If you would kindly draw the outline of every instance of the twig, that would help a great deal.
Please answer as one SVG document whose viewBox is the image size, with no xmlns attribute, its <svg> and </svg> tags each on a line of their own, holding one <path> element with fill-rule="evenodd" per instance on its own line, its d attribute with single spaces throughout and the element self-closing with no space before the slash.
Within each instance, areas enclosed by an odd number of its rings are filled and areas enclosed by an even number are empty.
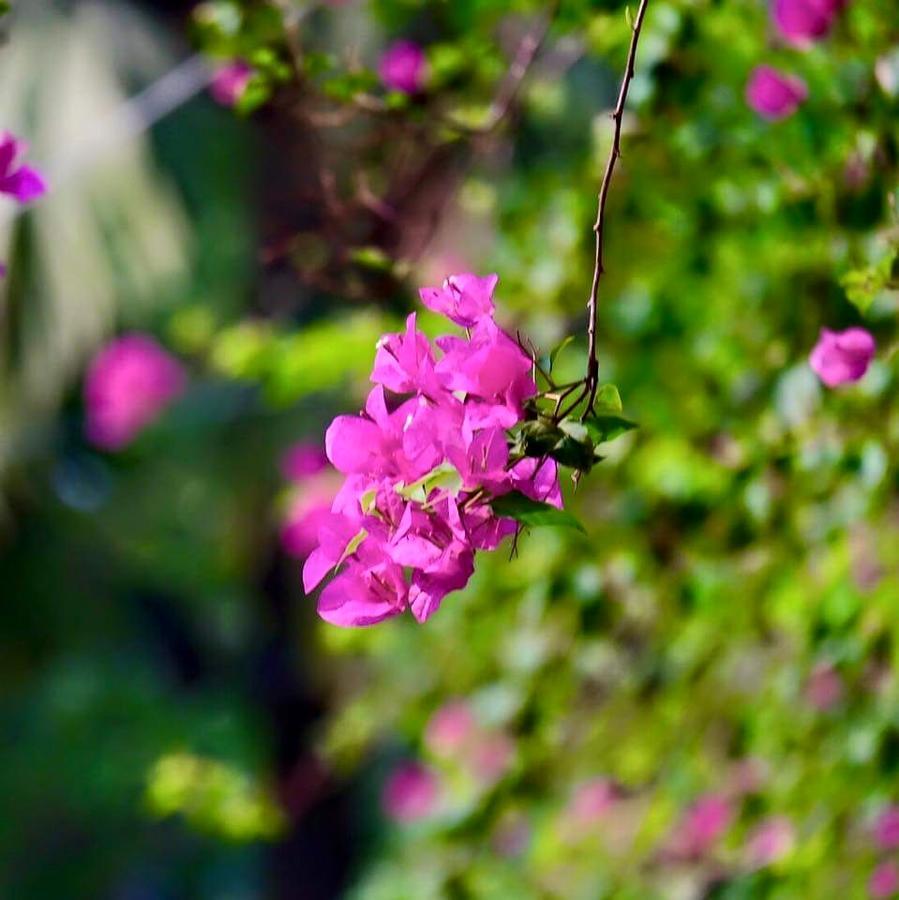
<svg viewBox="0 0 899 900">
<path fill-rule="evenodd" d="M 471 126 L 450 117 L 443 119 L 445 124 L 464 134 L 472 136 L 489 134 L 496 130 L 511 110 L 522 84 L 547 37 L 558 10 L 560 0 L 553 0 L 541 24 L 535 29 L 525 34 L 518 47 L 512 62 L 491 103 L 485 120 L 481 125 Z"/>
<path fill-rule="evenodd" d="M 595 263 L 591 290 L 588 302 L 588 352 L 586 382 L 588 401 L 586 412 L 590 411 L 593 407 L 598 386 L 598 362 L 596 344 L 599 281 L 604 271 L 603 250 L 604 223 L 606 202 L 616 162 L 621 155 L 620 144 L 623 114 L 630 84 L 633 77 L 636 52 L 648 0 L 641 0 L 633 26 L 626 66 L 612 118 L 614 122 L 614 133 L 612 146 L 599 191 L 597 215 L 593 228 L 595 235 Z"/>
</svg>

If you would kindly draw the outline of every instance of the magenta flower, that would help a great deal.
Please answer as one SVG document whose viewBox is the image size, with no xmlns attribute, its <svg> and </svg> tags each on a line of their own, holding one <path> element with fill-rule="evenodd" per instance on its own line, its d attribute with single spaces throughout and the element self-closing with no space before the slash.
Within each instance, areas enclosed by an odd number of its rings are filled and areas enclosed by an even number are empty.
<svg viewBox="0 0 899 900">
<path fill-rule="evenodd" d="M 280 469 L 283 476 L 286 480 L 297 483 L 302 483 L 311 476 L 315 475 L 327 468 L 328 462 L 326 454 L 318 443 L 300 442 L 289 448 L 281 458 Z"/>
<path fill-rule="evenodd" d="M 806 46 L 825 37 L 829 32 L 838 14 L 846 4 L 847 0 L 773 0 L 772 14 L 775 25 L 787 41 L 797 46 Z"/>
<path fill-rule="evenodd" d="M 425 744 L 435 756 L 448 757 L 458 752 L 471 741 L 477 731 L 477 722 L 468 703 L 460 700 L 449 702 L 435 712 L 428 723 L 425 735 Z"/>
<path fill-rule="evenodd" d="M 514 761 L 516 752 L 516 744 L 509 736 L 501 732 L 485 732 L 476 738 L 465 757 L 466 766 L 472 775 L 482 786 L 489 787 L 496 783 L 508 772 Z"/>
<path fill-rule="evenodd" d="M 406 40 L 399 40 L 390 45 L 381 57 L 378 69 L 381 81 L 387 88 L 411 95 L 418 93 L 423 89 L 427 74 L 427 61 L 423 49 L 416 43 Z"/>
<path fill-rule="evenodd" d="M 751 833 L 748 838 L 745 850 L 748 865 L 754 868 L 762 868 L 778 861 L 790 853 L 795 844 L 795 830 L 790 819 L 784 816 L 773 816 L 762 821 Z"/>
<path fill-rule="evenodd" d="M 47 190 L 46 182 L 38 170 L 30 166 L 21 164 L 21 158 L 27 150 L 27 145 L 8 132 L 2 132 L 0 136 L 0 193 L 12 196 L 19 204 L 27 204 L 41 197 Z"/>
<path fill-rule="evenodd" d="M 243 60 L 235 60 L 220 67 L 216 70 L 210 83 L 210 91 L 215 101 L 224 106 L 233 106 L 240 101 L 254 73 L 253 68 Z"/>
<path fill-rule="evenodd" d="M 899 847 L 899 806 L 891 804 L 883 808 L 875 819 L 872 830 L 875 842 L 880 850 L 891 850 Z"/>
<path fill-rule="evenodd" d="M 807 96 L 807 89 L 804 82 L 797 77 L 782 73 L 770 66 L 760 65 L 753 70 L 746 88 L 746 100 L 749 106 L 764 119 L 775 121 L 791 116 Z"/>
<path fill-rule="evenodd" d="M 361 414 L 338 416 L 326 430 L 326 457 L 345 479 L 328 512 L 318 519 L 317 545 L 308 553 L 302 576 L 307 594 L 336 572 L 319 597 L 319 614 L 334 625 L 355 626 L 375 623 L 408 609 L 421 622 L 433 615 L 447 594 L 465 586 L 473 573 L 475 551 L 493 549 L 517 528 L 515 521 L 494 514 L 490 500 L 513 490 L 561 508 L 562 501 L 555 462 L 527 459 L 511 464 L 505 430 L 522 420 L 525 401 L 536 392 L 529 356 L 492 319 L 495 276 L 458 275 L 447 279 L 438 308 L 471 330 L 466 334 L 437 337 L 435 346 L 417 329 L 415 313 L 408 317 L 404 333 L 385 335 L 378 343 L 371 379 L 374 383 Z"/>
<path fill-rule="evenodd" d="M 899 868 L 891 859 L 878 864 L 872 873 L 868 882 L 868 890 L 871 897 L 880 900 L 894 896 L 899 890 Z"/>
<path fill-rule="evenodd" d="M 824 328 L 820 332 L 819 340 L 811 352 L 809 361 L 812 368 L 826 386 L 833 388 L 846 383 L 858 382 L 865 374 L 875 353 L 876 347 L 873 336 L 866 329 L 853 327 L 840 332 L 834 332 Z"/>
<path fill-rule="evenodd" d="M 684 814 L 673 836 L 672 849 L 675 856 L 682 858 L 698 858 L 706 854 L 726 831 L 732 818 L 732 812 L 728 800 L 720 794 L 708 794 L 698 799 Z"/>
<path fill-rule="evenodd" d="M 186 379 L 182 366 L 150 336 L 135 333 L 118 338 L 102 349 L 90 364 L 85 382 L 84 399 L 86 410 L 86 435 L 91 442 L 105 450 L 118 450 L 130 443 L 143 428 L 155 421 L 165 408 L 184 390 Z"/>
<path fill-rule="evenodd" d="M 438 777 L 433 771 L 418 763 L 411 762 L 400 765 L 392 774 L 385 785 L 382 795 L 382 806 L 388 817 L 403 824 L 410 823 L 431 816 L 437 809 L 440 791 Z"/>
<path fill-rule="evenodd" d="M 422 303 L 431 310 L 445 316 L 458 325 L 465 328 L 473 327 L 483 320 L 492 318 L 494 311 L 493 294 L 498 281 L 498 276 L 494 274 L 481 278 L 471 274 L 462 274 L 448 277 L 440 288 L 422 288 L 419 293 Z"/>
</svg>

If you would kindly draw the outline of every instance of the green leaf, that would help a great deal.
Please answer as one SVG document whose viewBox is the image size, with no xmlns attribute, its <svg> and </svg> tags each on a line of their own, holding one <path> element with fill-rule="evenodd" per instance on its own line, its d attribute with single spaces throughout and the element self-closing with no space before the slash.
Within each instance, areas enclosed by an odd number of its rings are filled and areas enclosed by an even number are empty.
<svg viewBox="0 0 899 900">
<path fill-rule="evenodd" d="M 614 439 L 626 432 L 638 428 L 637 424 L 619 415 L 602 413 L 590 415 L 582 422 L 594 443 L 603 443 Z"/>
<path fill-rule="evenodd" d="M 496 514 L 503 517 L 510 518 L 529 526 L 548 526 L 573 528 L 586 534 L 584 527 L 572 514 L 565 510 L 558 509 L 545 502 L 534 500 L 519 492 L 514 491 L 494 499 L 491 503 L 491 507 Z"/>
<path fill-rule="evenodd" d="M 339 561 L 335 566 L 335 570 L 350 556 L 355 552 L 367 537 L 368 533 L 366 529 L 362 528 L 358 533 L 351 538 L 343 552 Z"/>
<path fill-rule="evenodd" d="M 894 280 L 894 265 L 899 257 L 899 252 L 893 250 L 885 256 L 874 265 L 851 270 L 845 273 L 840 280 L 841 285 L 844 289 L 849 300 L 862 314 L 866 313 L 877 296 L 886 289 L 896 287 Z"/>
<path fill-rule="evenodd" d="M 569 335 L 559 343 L 550 351 L 549 358 L 549 368 L 551 372 L 558 355 L 571 343 L 574 341 L 574 336 Z"/>
<path fill-rule="evenodd" d="M 601 386 L 598 391 L 595 399 L 594 408 L 602 413 L 622 413 L 623 407 L 619 392 L 617 388 L 614 384 L 609 383 Z"/>
<path fill-rule="evenodd" d="M 426 502 L 431 492 L 438 489 L 446 489 L 454 495 L 458 493 L 462 485 L 462 479 L 456 468 L 451 463 L 442 463 L 416 481 L 407 485 L 401 483 L 396 486 L 395 491 L 406 499 L 422 503 Z"/>
</svg>

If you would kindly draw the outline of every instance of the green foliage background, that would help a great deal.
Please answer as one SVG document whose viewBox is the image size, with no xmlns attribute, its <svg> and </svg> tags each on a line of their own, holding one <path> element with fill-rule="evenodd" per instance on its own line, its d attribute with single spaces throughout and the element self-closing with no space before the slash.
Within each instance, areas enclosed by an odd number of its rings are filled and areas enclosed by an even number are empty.
<svg viewBox="0 0 899 900">
<path fill-rule="evenodd" d="M 418 260 L 362 232 L 343 254 L 345 281 L 324 289 L 310 275 L 315 224 L 276 273 L 254 261 L 268 235 L 258 204 L 265 159 L 287 157 L 268 104 L 283 112 L 294 77 L 281 4 L 205 4 L 194 37 L 211 55 L 247 55 L 260 70 L 241 123 L 199 98 L 154 128 L 148 148 L 159 178 L 175 185 L 192 233 L 189 265 L 156 307 L 135 309 L 124 260 L 114 324 L 152 328 L 193 368 L 190 393 L 123 455 L 102 456 L 83 444 L 77 374 L 61 375 L 61 403 L 37 408 L 24 394 L 21 364 L 52 293 L 28 230 L 40 227 L 41 208 L 17 225 L 5 323 L 4 409 L 20 410 L 9 419 L 0 582 L 0 708 L 2 712 L 0 890 L 6 897 L 118 897 L 138 883 L 153 897 L 266 897 L 268 848 L 293 827 L 278 800 L 273 726 L 259 700 L 260 660 L 275 641 L 323 710 L 304 734 L 306 753 L 329 772 L 327 791 L 348 791 L 355 859 L 345 872 L 351 898 L 859 898 L 880 855 L 870 839 L 871 816 L 899 795 L 899 431 L 895 255 L 899 242 L 899 6 L 892 0 L 852 0 L 828 39 L 801 51 L 777 40 L 764 3 L 734 0 L 651 0 L 625 125 L 624 152 L 610 197 L 599 345 L 602 381 L 615 382 L 639 430 L 621 437 L 569 502 L 588 532 L 536 530 L 521 540 L 518 557 L 482 556 L 474 580 L 423 627 L 409 617 L 350 633 L 320 623 L 300 589 L 299 564 L 280 559 L 287 610 L 267 603 L 280 506 L 279 453 L 296 438 L 319 439 L 330 416 L 359 406 L 376 338 L 415 306 L 415 286 L 455 256 L 476 272 L 498 271 L 500 316 L 546 349 L 573 332 L 559 365 L 574 378 L 582 370 L 596 190 L 612 136 L 608 119 L 630 34 L 624 4 L 565 0 L 515 114 L 466 162 L 433 241 Z M 388 135 L 416 121 L 437 146 L 469 146 L 437 113 L 480 121 L 522 26 L 549 5 L 528 2 L 358 2 L 304 13 L 300 73 L 340 109 L 372 95 L 388 107 Z M 481 723 L 513 740 L 513 761 L 498 782 L 477 786 L 454 760 L 431 759 L 422 737 L 435 710 L 455 698 L 469 700 Z M 442 773 L 449 801 L 432 819 L 404 827 L 385 821 L 376 799 L 386 774 L 399 758 L 422 758 Z M 806 362 L 820 328 L 863 324 L 877 336 L 878 358 L 858 386 L 823 390 Z M 380 47 L 401 34 L 424 41 L 432 66 L 431 94 L 423 102 L 382 94 L 372 71 Z M 729 796 L 734 821 L 705 858 L 675 861 L 665 850 L 687 806 L 710 791 Z M 791 119 L 767 124 L 744 104 L 745 81 L 756 64 L 772 63 L 805 79 L 810 97 Z M 572 836 L 563 823 L 573 790 L 595 776 L 615 780 L 623 796 L 597 824 Z M 746 835 L 768 815 L 790 817 L 796 845 L 771 867 L 746 864 Z M 392 163 L 390 142 L 366 156 L 324 137 L 341 190 L 345 171 L 365 166 L 377 190 Z M 159 639 L 159 597 L 200 660 L 188 678 Z M 823 710 L 809 700 L 809 686 L 821 672 L 837 673 L 840 696 Z M 761 774 L 748 792 L 733 787 L 749 760 Z M 361 46 L 362 67 L 347 70 L 347 45 Z"/>
</svg>

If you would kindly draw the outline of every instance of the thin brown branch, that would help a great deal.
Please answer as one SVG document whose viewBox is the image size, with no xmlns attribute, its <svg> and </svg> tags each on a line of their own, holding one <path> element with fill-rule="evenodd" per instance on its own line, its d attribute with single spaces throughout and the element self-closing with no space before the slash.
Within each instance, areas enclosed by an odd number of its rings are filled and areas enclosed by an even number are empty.
<svg viewBox="0 0 899 900">
<path fill-rule="evenodd" d="M 614 130 L 612 146 L 599 190 L 597 214 L 593 229 L 595 236 L 595 262 L 591 290 L 588 302 L 588 353 L 586 379 L 588 401 L 586 412 L 590 411 L 593 407 L 598 385 L 598 363 L 596 341 L 599 283 L 604 270 L 603 245 L 606 203 L 616 162 L 621 155 L 620 146 L 623 114 L 631 81 L 633 78 L 637 48 L 648 0 L 641 0 L 634 22 L 625 70 L 622 80 L 616 105 L 612 115 Z"/>
<path fill-rule="evenodd" d="M 472 136 L 488 134 L 494 132 L 509 114 L 514 104 L 523 83 L 547 37 L 558 10 L 560 0 L 554 0 L 539 25 L 524 35 L 516 51 L 511 64 L 496 93 L 489 107 L 485 121 L 481 125 L 473 126 L 460 122 L 452 117 L 447 117 L 443 122 L 461 133 Z"/>
</svg>

